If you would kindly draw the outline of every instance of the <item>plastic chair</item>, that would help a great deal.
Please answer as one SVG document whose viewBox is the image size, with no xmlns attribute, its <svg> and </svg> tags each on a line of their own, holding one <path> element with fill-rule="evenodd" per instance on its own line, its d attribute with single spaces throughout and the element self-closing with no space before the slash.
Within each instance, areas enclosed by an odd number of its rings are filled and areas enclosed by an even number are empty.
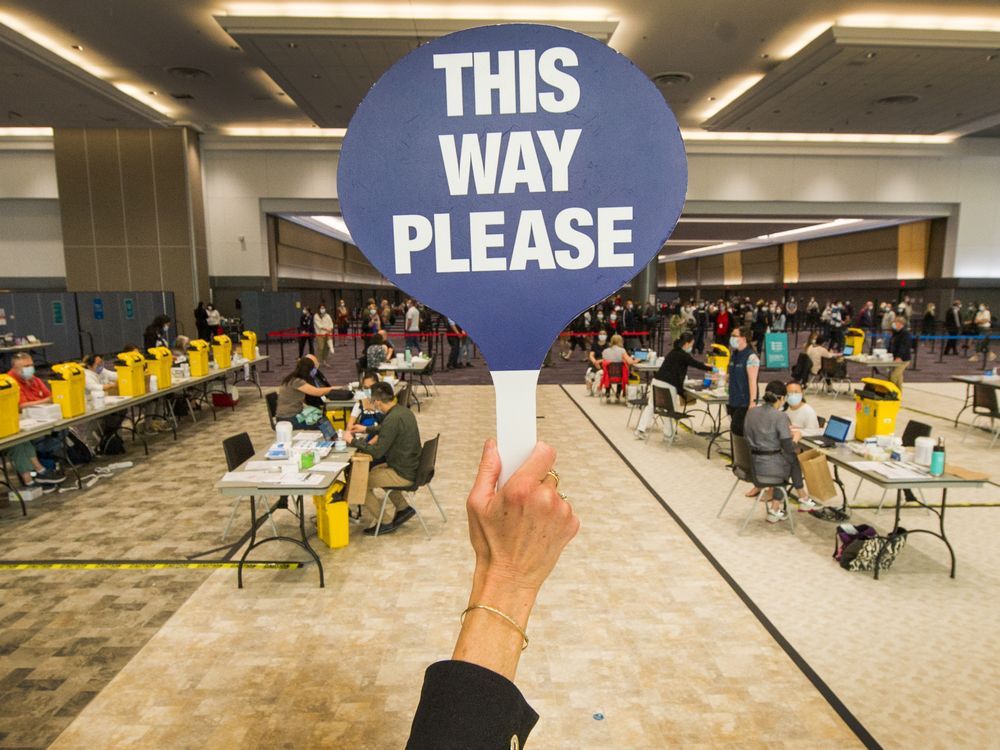
<svg viewBox="0 0 1000 750">
<path fill-rule="evenodd" d="M 789 522 L 790 533 L 794 534 L 794 522 L 793 517 L 788 508 L 788 498 L 791 484 L 786 480 L 779 482 L 763 482 L 756 477 L 753 466 L 753 460 L 751 448 L 745 437 L 732 434 L 732 470 L 736 480 L 725 500 L 717 513 L 717 519 L 720 517 L 740 482 L 748 482 L 760 489 L 780 489 L 783 494 L 782 500 L 784 511 Z M 737 534 L 742 535 L 758 503 L 764 496 L 763 492 L 756 497 Z"/>
<path fill-rule="evenodd" d="M 676 404 L 677 393 L 675 388 L 669 384 L 665 387 L 652 385 L 653 394 L 654 420 L 664 418 L 670 420 L 673 428 L 671 436 L 667 440 L 671 444 L 675 441 L 681 422 L 693 419 L 695 414 L 702 413 L 712 417 L 706 409 L 696 409 L 689 411 L 684 411 L 677 409 Z"/>
<path fill-rule="evenodd" d="M 639 395 L 633 398 L 627 398 L 626 402 L 629 407 L 629 411 L 626 424 L 626 429 L 630 428 L 631 420 L 634 412 L 637 410 L 641 411 L 647 405 L 649 394 L 649 384 L 642 384 L 639 389 Z"/>
<path fill-rule="evenodd" d="M 277 418 L 276 413 L 277 413 L 278 393 L 275 391 L 264 395 L 270 423 L 272 430 L 275 430 Z"/>
<path fill-rule="evenodd" d="M 601 398 L 610 400 L 612 387 L 617 384 L 621 391 L 627 389 L 628 372 L 623 362 L 612 362 L 602 361 Z"/>
<path fill-rule="evenodd" d="M 970 423 L 970 431 L 974 428 L 976 420 L 983 417 L 990 418 L 990 430 L 992 437 L 990 448 L 994 446 L 1000 433 L 1000 425 L 996 424 L 1000 417 L 1000 408 L 998 408 L 997 390 L 991 386 L 980 384 L 974 384 L 972 411 L 974 415 Z"/>
<path fill-rule="evenodd" d="M 381 528 L 382 522 L 391 491 L 399 491 L 403 493 L 408 503 L 413 509 L 428 539 L 430 538 L 430 534 L 419 511 L 413 504 L 413 498 L 418 490 L 422 487 L 426 487 L 446 524 L 447 518 L 430 485 L 435 473 L 437 452 L 440 435 L 436 435 L 433 439 L 426 441 L 422 447 L 416 478 L 412 484 L 405 486 L 382 488 L 383 493 L 379 517 L 377 521 L 374 536 L 378 536 Z"/>
<path fill-rule="evenodd" d="M 223 442 L 223 448 L 226 459 L 228 471 L 233 471 L 254 456 L 254 448 L 249 434 L 245 432 L 226 438 Z M 259 503 L 258 507 L 267 517 L 270 522 L 274 536 L 278 536 L 277 530 L 266 501 L 266 497 L 249 496 L 251 503 Z M 233 504 L 232 510 L 222 536 L 222 540 L 225 541 L 240 503 L 243 497 L 237 497 Z"/>
<path fill-rule="evenodd" d="M 822 378 L 833 386 L 838 383 L 846 385 L 845 393 L 849 393 L 851 389 L 851 381 L 847 373 L 847 368 L 846 361 L 839 357 L 821 357 L 821 374 Z M 835 387 L 832 387 L 835 399 L 842 393 Z"/>
</svg>

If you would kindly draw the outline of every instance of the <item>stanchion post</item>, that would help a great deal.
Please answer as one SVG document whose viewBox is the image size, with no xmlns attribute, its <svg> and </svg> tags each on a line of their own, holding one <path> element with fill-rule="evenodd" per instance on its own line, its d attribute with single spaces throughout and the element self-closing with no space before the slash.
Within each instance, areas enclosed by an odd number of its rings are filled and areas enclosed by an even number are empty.
<svg viewBox="0 0 1000 750">
<path fill-rule="evenodd" d="M 265 332 L 265 353 L 268 358 L 266 364 L 266 372 L 271 372 L 270 345 L 270 334 Z"/>
<path fill-rule="evenodd" d="M 918 369 L 917 363 L 918 363 L 919 348 L 920 342 L 920 334 L 914 336 L 914 344 L 912 352 L 913 352 L 911 371 L 917 371 Z"/>
</svg>

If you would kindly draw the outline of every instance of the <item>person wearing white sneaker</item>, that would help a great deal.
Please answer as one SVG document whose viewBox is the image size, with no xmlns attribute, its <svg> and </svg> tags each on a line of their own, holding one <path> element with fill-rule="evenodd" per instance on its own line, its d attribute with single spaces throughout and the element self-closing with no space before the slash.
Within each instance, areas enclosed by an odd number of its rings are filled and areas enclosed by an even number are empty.
<svg viewBox="0 0 1000 750">
<path fill-rule="evenodd" d="M 750 446 L 755 476 L 764 484 L 772 484 L 789 481 L 795 489 L 801 506 L 812 502 L 806 493 L 802 472 L 797 457 L 797 442 L 801 433 L 798 429 L 793 430 L 787 415 L 782 410 L 786 400 L 787 388 L 783 381 L 776 380 L 769 383 L 764 392 L 763 405 L 749 409 L 745 419 L 744 434 Z M 774 487 L 768 499 L 768 521 L 774 523 L 785 519 L 785 515 L 782 510 L 785 491 Z"/>
<path fill-rule="evenodd" d="M 693 357 L 692 353 L 695 337 L 690 331 L 684 331 L 675 342 L 672 349 L 666 356 L 651 382 L 652 387 L 664 387 L 672 386 L 676 395 L 682 395 L 687 372 L 690 366 L 708 373 L 711 368 Z M 635 435 L 636 439 L 645 439 L 647 430 L 654 417 L 654 410 L 651 387 L 648 391 L 648 401 L 641 414 Z M 664 420 L 664 436 L 670 439 L 674 426 L 671 420 Z"/>
</svg>

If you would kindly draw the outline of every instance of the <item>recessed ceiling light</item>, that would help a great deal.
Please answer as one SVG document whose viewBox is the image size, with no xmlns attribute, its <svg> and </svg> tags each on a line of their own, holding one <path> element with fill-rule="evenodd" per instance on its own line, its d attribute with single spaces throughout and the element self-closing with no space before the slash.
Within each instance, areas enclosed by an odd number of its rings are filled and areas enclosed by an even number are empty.
<svg viewBox="0 0 1000 750">
<path fill-rule="evenodd" d="M 288 42 L 286 46 L 290 49 L 294 49 L 298 48 L 298 44 L 294 42 Z"/>
<path fill-rule="evenodd" d="M 71 45 L 71 48 L 77 51 L 83 51 L 83 49 L 82 45 L 76 44 L 75 45 Z"/>
<path fill-rule="evenodd" d="M 865 58 L 868 59 L 872 59 L 876 57 L 877 53 L 873 51 L 872 51 L 865 53 Z"/>
<path fill-rule="evenodd" d="M 321 74 L 315 73 L 311 75 L 312 80 L 313 79 L 320 79 L 322 78 Z"/>
<path fill-rule="evenodd" d="M 153 96 L 157 96 L 158 94 L 159 93 L 155 90 L 149 90 L 148 93 Z"/>
<path fill-rule="evenodd" d="M 991 55 L 987 55 L 986 60 L 988 61 L 992 61 L 998 58 L 998 54 L 989 54 Z"/>
<path fill-rule="evenodd" d="M 655 85 L 663 87 L 682 85 L 690 83 L 693 79 L 693 74 L 686 72 L 665 72 L 653 76 L 651 80 Z"/>
</svg>

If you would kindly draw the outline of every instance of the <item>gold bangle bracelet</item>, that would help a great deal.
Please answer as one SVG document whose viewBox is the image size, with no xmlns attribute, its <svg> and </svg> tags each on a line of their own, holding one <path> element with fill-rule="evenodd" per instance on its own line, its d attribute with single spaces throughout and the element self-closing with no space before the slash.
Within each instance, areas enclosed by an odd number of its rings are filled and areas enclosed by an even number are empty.
<svg viewBox="0 0 1000 750">
<path fill-rule="evenodd" d="M 492 613 L 504 619 L 518 631 L 523 640 L 522 651 L 528 647 L 529 639 L 524 630 L 513 618 L 499 610 L 484 604 L 479 603 L 470 606 L 462 612 L 459 623 L 463 624 L 466 616 L 469 612 L 475 609 L 482 609 Z"/>
</svg>

